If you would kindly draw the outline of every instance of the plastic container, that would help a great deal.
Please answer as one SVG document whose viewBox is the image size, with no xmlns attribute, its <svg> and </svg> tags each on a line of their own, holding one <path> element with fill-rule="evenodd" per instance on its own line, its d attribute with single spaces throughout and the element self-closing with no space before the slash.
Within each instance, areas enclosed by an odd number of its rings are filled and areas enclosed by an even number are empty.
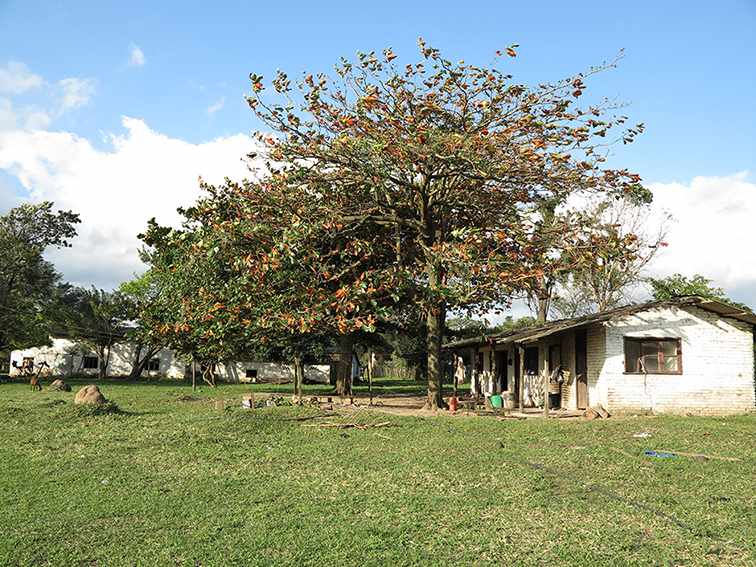
<svg viewBox="0 0 756 567">
<path fill-rule="evenodd" d="M 503 407 L 503 398 L 499 395 L 493 395 L 489 397 L 489 401 L 492 407 L 498 409 Z"/>
</svg>

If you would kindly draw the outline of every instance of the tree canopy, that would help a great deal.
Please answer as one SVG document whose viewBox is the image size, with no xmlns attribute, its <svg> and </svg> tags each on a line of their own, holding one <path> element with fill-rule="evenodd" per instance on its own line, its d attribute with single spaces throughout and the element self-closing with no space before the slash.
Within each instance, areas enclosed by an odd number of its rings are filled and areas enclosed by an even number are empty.
<svg viewBox="0 0 756 567">
<path fill-rule="evenodd" d="M 76 234 L 76 226 L 80 221 L 78 215 L 70 211 L 54 211 L 52 202 L 44 202 L 37 204 L 23 204 L 0 216 L 0 351 L 46 344 L 57 319 L 57 286 L 61 278 L 52 264 L 43 258 L 43 253 L 50 248 L 68 247 Z"/>
<path fill-rule="evenodd" d="M 697 296 L 708 299 L 718 300 L 749 311 L 753 310 L 749 306 L 734 301 L 728 297 L 723 289 L 712 285 L 712 281 L 704 276 L 699 274 L 688 276 L 677 273 L 663 278 L 650 278 L 646 280 L 651 289 L 652 295 L 655 300 L 665 300 L 687 296 Z"/>
<path fill-rule="evenodd" d="M 579 106 L 588 78 L 613 63 L 552 83 L 530 86 L 514 81 L 502 60 L 516 56 L 516 45 L 498 54 L 498 63 L 485 67 L 451 61 L 420 39 L 420 61 L 399 65 L 393 50 L 358 54 L 356 61 L 341 60 L 333 75 L 305 73 L 295 84 L 281 71 L 269 82 L 253 73 L 248 104 L 270 131 L 257 136 L 267 148 L 259 181 L 205 186 L 205 194 L 196 205 L 184 211 L 185 223 L 179 231 L 151 225 L 145 236 L 152 264 L 166 280 L 166 301 L 174 306 L 162 327 L 165 334 L 192 338 L 192 348 L 216 349 L 218 358 L 237 349 L 234 336 L 254 345 L 300 334 L 334 334 L 343 339 L 391 322 L 408 302 L 417 308 L 425 324 L 429 407 L 439 407 L 441 342 L 448 310 L 481 312 L 507 304 L 533 280 L 587 264 L 601 250 L 631 257 L 633 236 L 596 231 L 596 223 L 569 206 L 573 197 L 650 198 L 637 173 L 606 167 L 606 147 L 615 142 L 630 142 L 644 127 L 628 127 L 609 101 Z M 553 212 L 545 224 L 543 214 L 546 203 Z"/>
</svg>

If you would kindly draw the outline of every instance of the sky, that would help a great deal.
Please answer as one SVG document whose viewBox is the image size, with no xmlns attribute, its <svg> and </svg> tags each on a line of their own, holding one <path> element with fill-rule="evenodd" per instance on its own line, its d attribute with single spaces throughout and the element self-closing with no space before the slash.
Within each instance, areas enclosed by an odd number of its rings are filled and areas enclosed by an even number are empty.
<svg viewBox="0 0 756 567">
<path fill-rule="evenodd" d="M 589 93 L 622 102 L 631 121 L 646 124 L 646 131 L 633 145 L 614 147 L 611 163 L 638 172 L 653 192 L 656 211 L 668 210 L 675 219 L 667 238 L 669 245 L 649 269 L 652 275 L 703 273 L 737 300 L 756 305 L 756 0 L 595 2 L 394 2 L 366 3 L 344 2 L 48 2 L 0 0 L 0 213 L 23 201 L 53 200 L 58 207 L 79 211 L 83 221 L 73 247 L 48 254 L 66 279 L 78 284 L 110 288 L 142 271 L 136 237 L 153 215 L 162 223 L 177 223 L 176 207 L 189 204 L 198 196 L 197 177 L 216 183 L 226 176 L 239 180 L 249 173 L 242 159 L 253 147 L 251 133 L 261 127 L 244 101 L 251 71 L 269 77 L 279 68 L 296 77 L 307 70 L 329 72 L 341 56 L 390 47 L 401 58 L 415 62 L 420 35 L 450 58 L 480 64 L 492 63 L 494 51 L 517 42 L 518 58 L 505 60 L 515 79 L 532 84 L 559 79 L 624 53 L 618 67 L 589 81 Z"/>
</svg>

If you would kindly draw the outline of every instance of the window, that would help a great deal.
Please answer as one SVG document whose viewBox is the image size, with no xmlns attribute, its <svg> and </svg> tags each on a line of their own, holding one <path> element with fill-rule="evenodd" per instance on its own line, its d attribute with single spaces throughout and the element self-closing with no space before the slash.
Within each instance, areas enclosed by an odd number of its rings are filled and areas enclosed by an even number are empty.
<svg viewBox="0 0 756 567">
<path fill-rule="evenodd" d="M 625 373 L 672 374 L 682 374 L 682 367 L 681 340 L 676 338 L 633 338 L 625 337 Z"/>
<path fill-rule="evenodd" d="M 255 380 L 257 377 L 257 369 L 246 369 L 245 376 L 248 379 Z"/>
<path fill-rule="evenodd" d="M 84 356 L 82 365 L 83 369 L 88 370 L 98 369 L 98 356 Z"/>
<path fill-rule="evenodd" d="M 160 370 L 160 359 L 158 358 L 153 358 L 148 361 L 147 366 L 147 371 L 155 371 L 155 372 Z"/>
</svg>

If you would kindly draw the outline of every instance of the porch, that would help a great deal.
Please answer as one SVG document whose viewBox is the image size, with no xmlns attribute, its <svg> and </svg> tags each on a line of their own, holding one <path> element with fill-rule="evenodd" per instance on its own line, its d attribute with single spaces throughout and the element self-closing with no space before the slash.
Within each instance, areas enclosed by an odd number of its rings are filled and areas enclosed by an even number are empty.
<svg viewBox="0 0 756 567">
<path fill-rule="evenodd" d="M 600 327 L 587 325 L 564 328 L 554 324 L 546 326 L 495 336 L 456 342 L 446 347 L 466 362 L 466 377 L 471 380 L 471 392 L 489 400 L 492 396 L 501 396 L 503 409 L 511 414 L 527 417 L 537 414 L 559 417 L 558 411 L 580 413 L 591 405 L 591 385 L 589 381 L 589 344 L 592 338 L 600 337 Z M 593 344 L 593 351 L 599 350 L 600 344 Z"/>
</svg>

